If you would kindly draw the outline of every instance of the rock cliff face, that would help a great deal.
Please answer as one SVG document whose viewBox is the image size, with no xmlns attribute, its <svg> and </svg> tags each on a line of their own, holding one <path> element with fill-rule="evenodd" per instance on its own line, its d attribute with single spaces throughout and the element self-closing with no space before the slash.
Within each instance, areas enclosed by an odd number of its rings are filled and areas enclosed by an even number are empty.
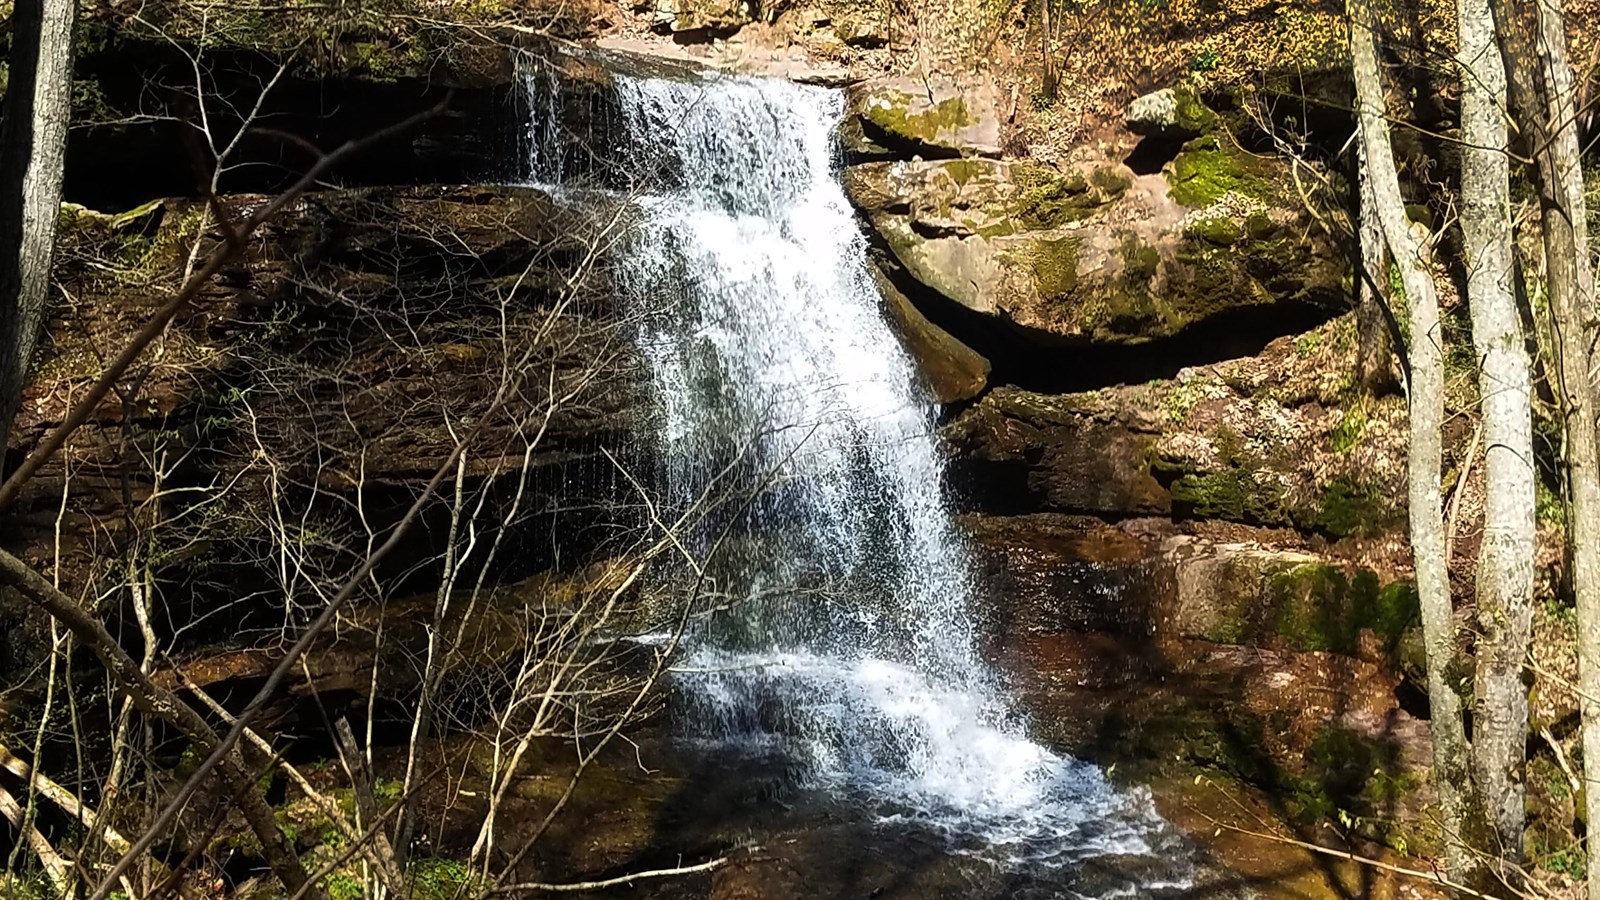
<svg viewBox="0 0 1600 900">
<path fill-rule="evenodd" d="M 1341 808 L 1373 821 L 1368 837 L 1426 847 L 1427 729 L 1417 684 L 1416 600 L 1406 580 L 1403 399 L 1371 395 L 1352 380 L 1358 351 L 1345 262 L 1303 206 L 1284 163 L 1239 145 L 1237 112 L 1211 108 L 1188 86 L 1158 91 L 1128 108 L 1131 156 L 1084 146 L 1057 166 L 994 152 L 989 104 L 939 103 L 953 85 L 915 94 L 871 83 L 853 89 L 844 184 L 875 239 L 875 259 L 892 306 L 911 303 L 938 339 L 909 342 L 948 408 L 944 431 L 952 455 L 951 480 L 994 596 L 994 651 L 1011 664 L 1060 741 L 1080 754 L 1150 775 L 1199 767 L 1266 787 L 1311 820 Z"/>
<path fill-rule="evenodd" d="M 1273 338 L 1302 332 L 1348 308 L 1342 261 L 1288 189 L 1284 165 L 1241 149 L 1219 115 L 1185 92 L 1186 128 L 1205 131 L 1180 144 L 1166 135 L 1145 139 L 1170 149 L 1171 159 L 1154 172 L 1138 151 L 1124 160 L 1086 151 L 1072 165 L 1048 165 L 1024 159 L 995 158 L 993 87 L 961 89 L 949 83 L 913 97 L 892 81 L 852 89 L 852 114 L 844 132 L 856 163 L 845 170 L 845 184 L 878 239 L 880 268 L 933 322 L 949 330 L 999 369 L 996 381 L 1056 391 L 1175 375 L 1179 367 L 1254 354 Z M 971 104 L 936 100 L 943 93 L 980 98 Z"/>
<path fill-rule="evenodd" d="M 634 438 L 636 364 L 597 264 L 609 248 L 595 215 L 556 205 L 538 191 L 517 188 L 419 187 L 332 191 L 308 195 L 261 232 L 169 332 L 152 363 L 138 370 L 139 403 L 109 400 L 54 465 L 41 472 L 6 520 L 5 541 L 44 565 L 57 551 L 69 584 L 123 546 L 132 523 L 164 522 L 162 533 L 188 549 L 155 557 L 172 628 L 183 629 L 220 607 L 230 609 L 228 628 L 246 629 L 281 614 L 281 601 L 310 582 L 285 583 L 275 559 L 290 544 L 336 572 L 366 534 L 381 534 L 394 523 L 465 434 L 478 431 L 458 474 L 469 488 L 485 487 L 486 520 L 506 529 L 509 549 L 495 577 L 514 580 L 555 564 L 582 566 L 617 524 L 609 497 L 620 478 L 602 449 L 628 464 L 647 451 Z M 104 359 L 177 287 L 196 256 L 223 238 L 202 202 L 167 201 L 116 218 L 76 210 L 62 235 L 58 275 L 73 301 L 50 326 L 53 342 L 26 397 L 11 453 L 22 455 L 56 423 Z M 439 576 L 438 543 L 449 527 L 449 508 L 434 506 L 383 574 L 398 592 L 432 589 Z M 262 197 L 235 194 L 222 203 L 230 216 L 253 207 Z M 189 646 L 215 638 L 214 625 L 190 629 Z M 70 480 L 73 500 L 63 508 L 59 499 Z"/>
</svg>

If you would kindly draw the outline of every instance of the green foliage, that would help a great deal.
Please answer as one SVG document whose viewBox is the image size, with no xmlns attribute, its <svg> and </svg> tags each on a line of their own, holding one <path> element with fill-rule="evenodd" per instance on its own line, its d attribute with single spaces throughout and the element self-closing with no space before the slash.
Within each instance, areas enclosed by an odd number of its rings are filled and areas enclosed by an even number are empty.
<svg viewBox="0 0 1600 900">
<path fill-rule="evenodd" d="M 353 874 L 341 871 L 329 875 L 320 883 L 323 890 L 331 900 L 363 900 L 366 893 L 363 881 Z"/>
<path fill-rule="evenodd" d="M 390 779 L 378 778 L 373 786 L 373 794 L 375 799 L 382 802 L 392 802 L 398 800 L 403 792 L 404 786 L 403 782 L 397 779 Z"/>
<path fill-rule="evenodd" d="M 1333 430 L 1330 436 L 1331 447 L 1336 453 L 1346 454 L 1353 450 L 1360 442 L 1369 421 L 1368 405 L 1365 394 L 1356 394 L 1347 399 L 1340 422 Z"/>
<path fill-rule="evenodd" d="M 42 874 L 24 874 L 8 872 L 0 872 L 0 900 L 47 900 L 56 896 L 56 892 Z"/>
<path fill-rule="evenodd" d="M 1535 504 L 1536 517 L 1538 521 L 1564 528 L 1566 520 L 1566 505 L 1563 498 L 1542 479 L 1537 479 L 1535 485 L 1536 493 Z"/>
<path fill-rule="evenodd" d="M 465 863 L 457 860 L 440 858 L 416 859 L 408 868 L 415 900 L 452 900 L 459 896 L 470 895 L 480 880 Z"/>
</svg>

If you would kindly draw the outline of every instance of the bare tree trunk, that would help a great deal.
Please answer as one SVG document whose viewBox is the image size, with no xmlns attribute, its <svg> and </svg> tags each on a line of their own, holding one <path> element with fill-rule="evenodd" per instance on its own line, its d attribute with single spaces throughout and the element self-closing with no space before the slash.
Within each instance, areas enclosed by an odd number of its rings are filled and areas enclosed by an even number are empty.
<svg viewBox="0 0 1600 900">
<path fill-rule="evenodd" d="M 17 0 L 13 16 L 14 31 L 4 123 L 0 128 L 0 451 L 18 408 L 32 353 L 45 317 L 49 297 L 51 262 L 63 177 L 65 145 L 70 112 L 75 0 Z M 3 476 L 3 456 L 0 452 L 0 472 Z"/>
<path fill-rule="evenodd" d="M 1409 399 L 1410 446 L 1408 463 L 1410 532 L 1426 653 L 1435 771 L 1446 838 L 1446 866 L 1452 880 L 1469 884 L 1475 881 L 1472 856 L 1463 838 L 1467 834 L 1472 791 L 1461 699 L 1450 674 L 1458 655 L 1445 553 L 1446 542 L 1441 503 L 1441 426 L 1443 414 L 1443 358 L 1437 295 L 1424 244 L 1407 221 L 1385 114 L 1386 109 L 1368 0 L 1348 0 L 1353 74 L 1356 88 L 1358 129 L 1371 186 L 1369 198 L 1404 285 L 1411 324 Z"/>
<path fill-rule="evenodd" d="M 1600 448 L 1597 437 L 1591 350 L 1594 331 L 1595 282 L 1588 240 L 1571 69 L 1566 50 L 1562 3 L 1556 0 L 1525 4 L 1517 0 L 1491 0 L 1500 46 L 1508 65 L 1511 107 L 1536 164 L 1550 316 L 1555 336 L 1553 348 L 1566 437 L 1569 507 L 1567 535 L 1578 620 L 1579 693 L 1586 783 L 1595 780 L 1594 762 L 1600 761 Z M 1600 900 L 1600 854 L 1592 844 L 1587 859 L 1588 895 Z M 1585 790 L 1587 821 L 1600 823 L 1600 789 Z"/>
<path fill-rule="evenodd" d="M 1356 310 L 1357 336 L 1356 382 L 1369 394 L 1377 395 L 1395 388 L 1392 362 L 1394 348 L 1380 288 L 1386 281 L 1386 246 L 1381 225 L 1376 214 L 1376 205 L 1371 196 L 1371 176 L 1365 160 L 1365 147 L 1357 142 L 1359 199 L 1357 213 L 1358 255 L 1362 272 L 1356 278 L 1357 303 Z"/>
<path fill-rule="evenodd" d="M 1507 126 L 1505 122 L 1506 75 L 1487 0 L 1458 0 L 1459 57 L 1462 83 L 1462 227 L 1473 338 L 1480 360 L 1479 385 L 1485 447 L 1485 520 L 1477 580 L 1477 617 L 1482 636 L 1478 645 L 1472 746 L 1475 781 L 1503 861 L 1520 862 L 1525 818 L 1523 774 L 1528 726 L 1528 699 L 1522 676 L 1531 633 L 1535 542 L 1535 477 L 1533 463 L 1530 365 L 1514 290 Z M 1509 866 L 1500 875 L 1510 878 Z"/>
<path fill-rule="evenodd" d="M 1057 94 L 1058 76 L 1054 54 L 1054 31 L 1051 8 L 1053 0 L 1041 0 L 1042 45 L 1043 57 L 1042 92 L 1047 99 L 1054 100 Z"/>
</svg>

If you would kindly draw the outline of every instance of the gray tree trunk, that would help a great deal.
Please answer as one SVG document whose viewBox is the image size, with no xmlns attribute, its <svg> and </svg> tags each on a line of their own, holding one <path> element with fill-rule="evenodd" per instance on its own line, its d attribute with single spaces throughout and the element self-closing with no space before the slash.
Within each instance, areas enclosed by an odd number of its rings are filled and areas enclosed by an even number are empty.
<svg viewBox="0 0 1600 900">
<path fill-rule="evenodd" d="M 65 145 L 70 114 L 75 0 L 16 0 L 13 16 L 13 44 L 3 124 L 0 128 L 0 450 L 10 432 L 34 348 L 48 309 L 52 255 L 63 179 Z M 0 452 L 0 471 L 3 475 L 3 456 Z"/>
<path fill-rule="evenodd" d="M 1443 356 L 1437 295 L 1426 247 L 1407 220 L 1391 144 L 1370 9 L 1367 0 L 1348 0 L 1353 74 L 1356 88 L 1358 129 L 1371 186 L 1369 199 L 1405 288 L 1411 331 L 1410 376 L 1408 388 L 1410 444 L 1408 466 L 1410 532 L 1426 653 L 1435 773 L 1446 840 L 1447 874 L 1463 883 L 1473 880 L 1473 858 L 1466 844 L 1472 789 L 1461 699 L 1450 675 L 1457 657 L 1457 644 L 1447 572 L 1441 494 L 1443 391 Z"/>
<path fill-rule="evenodd" d="M 1511 108 L 1536 164 L 1546 271 L 1546 289 L 1554 335 L 1555 367 L 1566 435 L 1569 512 L 1567 534 L 1577 612 L 1579 686 L 1587 822 L 1600 822 L 1600 790 L 1595 787 L 1600 750 L 1600 445 L 1597 441 L 1595 394 L 1592 380 L 1595 285 L 1587 232 L 1571 66 L 1567 55 L 1562 0 L 1543 0 L 1529 5 L 1519 0 L 1490 0 L 1501 50 L 1508 65 Z M 1587 859 L 1588 897 L 1600 900 L 1600 854 L 1592 844 Z"/>
<path fill-rule="evenodd" d="M 1356 277 L 1357 303 L 1356 312 L 1357 334 L 1356 378 L 1359 385 L 1371 395 L 1381 394 L 1396 387 L 1392 371 L 1394 346 L 1380 288 L 1387 280 L 1387 248 L 1371 194 L 1372 190 L 1370 172 L 1365 161 L 1365 147 L 1357 141 L 1359 199 L 1357 215 L 1358 250 L 1361 273 Z"/>
<path fill-rule="evenodd" d="M 1485 517 L 1477 580 L 1477 615 L 1482 636 L 1478 645 L 1472 746 L 1475 783 L 1503 860 L 1520 862 L 1525 818 L 1523 776 L 1529 705 L 1522 674 L 1531 634 L 1535 540 L 1535 474 L 1533 461 L 1530 364 L 1515 294 L 1509 177 L 1508 134 L 1505 120 L 1506 76 L 1487 0 L 1458 0 L 1459 61 L 1462 83 L 1462 133 L 1461 217 L 1473 338 L 1480 359 L 1479 384 L 1485 446 Z"/>
</svg>

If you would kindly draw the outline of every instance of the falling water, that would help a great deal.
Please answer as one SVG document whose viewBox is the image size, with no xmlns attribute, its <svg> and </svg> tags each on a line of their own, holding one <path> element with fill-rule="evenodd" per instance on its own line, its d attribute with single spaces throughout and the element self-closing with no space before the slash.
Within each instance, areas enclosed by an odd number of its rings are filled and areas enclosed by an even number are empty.
<svg viewBox="0 0 1600 900">
<path fill-rule="evenodd" d="M 1059 866 L 1105 855 L 1180 857 L 1144 792 L 1117 790 L 1092 766 L 1053 754 L 1033 742 L 976 647 L 970 555 L 945 503 L 933 403 L 886 321 L 867 267 L 867 246 L 837 179 L 835 127 L 844 111 L 840 92 L 785 82 L 736 77 L 634 78 L 616 77 L 619 118 L 607 152 L 632 170 L 642 216 L 620 259 L 619 281 L 636 315 L 655 386 L 668 501 L 681 507 L 709 494 L 749 496 L 734 523 L 712 520 L 693 546 L 718 549 L 709 579 L 729 609 L 692 635 L 678 675 L 694 740 L 719 751 L 781 756 L 804 785 L 857 801 L 885 818 L 934 828 L 999 865 Z M 545 164 L 561 155 L 546 144 L 534 155 L 536 180 L 561 176 Z M 535 114 L 554 109 L 543 76 L 532 76 Z M 1183 864 L 1172 861 L 1161 877 L 1181 881 Z"/>
</svg>

